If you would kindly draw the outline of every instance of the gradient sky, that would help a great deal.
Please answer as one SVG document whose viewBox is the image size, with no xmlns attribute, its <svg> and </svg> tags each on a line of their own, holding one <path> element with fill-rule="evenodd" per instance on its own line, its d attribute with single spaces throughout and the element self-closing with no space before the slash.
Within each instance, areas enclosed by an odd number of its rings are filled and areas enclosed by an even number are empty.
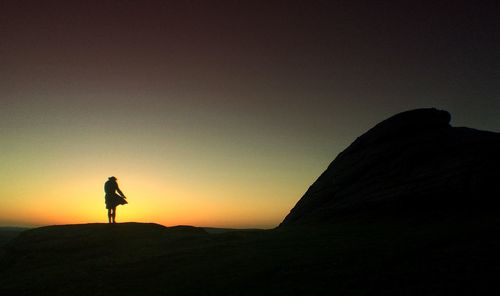
<svg viewBox="0 0 500 296">
<path fill-rule="evenodd" d="M 156 222 L 166 225 L 188 224 L 198 226 L 271 228 L 278 225 L 307 189 L 337 155 L 358 136 L 380 121 L 398 112 L 421 107 L 434 107 L 451 111 L 453 124 L 500 132 L 500 1 L 490 1 L 406 1 L 307 1 L 0 1 L 0 225 L 35 225 L 106 222 L 103 187 L 108 176 L 115 175 L 130 204 L 118 208 L 118 221 Z"/>
</svg>

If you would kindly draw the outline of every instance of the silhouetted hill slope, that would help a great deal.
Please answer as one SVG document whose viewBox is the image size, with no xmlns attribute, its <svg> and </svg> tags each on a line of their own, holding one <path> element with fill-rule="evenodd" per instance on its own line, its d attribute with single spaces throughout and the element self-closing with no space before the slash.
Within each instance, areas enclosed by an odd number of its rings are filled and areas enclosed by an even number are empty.
<svg viewBox="0 0 500 296">
<path fill-rule="evenodd" d="M 22 232 L 27 230 L 30 228 L 20 227 L 0 227 L 0 249 L 6 243 L 12 239 L 16 237 Z"/>
<path fill-rule="evenodd" d="M 0 257 L 2 257 L 3 256 L 5 252 L 4 247 L 7 243 L 24 231 L 28 230 L 30 228 L 18 227 L 0 227 Z"/>
<path fill-rule="evenodd" d="M 456 210 L 465 210 L 473 208 L 480 211 L 499 204 L 500 192 L 500 134 L 467 128 L 450 127 L 450 113 L 430 108 L 412 110 L 398 114 L 380 123 L 358 138 L 333 161 L 322 175 L 316 180 L 283 221 L 281 226 L 315 223 L 333 220 L 346 215 L 361 213 L 365 215 L 396 215 L 426 215 L 430 213 L 437 215 Z"/>
</svg>

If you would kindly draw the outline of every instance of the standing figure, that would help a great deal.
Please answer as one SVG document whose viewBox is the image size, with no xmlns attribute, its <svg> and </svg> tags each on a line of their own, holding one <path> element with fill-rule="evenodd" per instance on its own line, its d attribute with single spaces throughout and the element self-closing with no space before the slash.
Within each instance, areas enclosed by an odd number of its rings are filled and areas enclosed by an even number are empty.
<svg viewBox="0 0 500 296">
<path fill-rule="evenodd" d="M 116 223 L 115 219 L 116 215 L 116 206 L 121 205 L 127 204 L 126 198 L 121 190 L 120 190 L 116 181 L 118 179 L 113 176 L 108 178 L 104 185 L 106 210 L 108 210 L 108 217 L 109 223 Z"/>
</svg>

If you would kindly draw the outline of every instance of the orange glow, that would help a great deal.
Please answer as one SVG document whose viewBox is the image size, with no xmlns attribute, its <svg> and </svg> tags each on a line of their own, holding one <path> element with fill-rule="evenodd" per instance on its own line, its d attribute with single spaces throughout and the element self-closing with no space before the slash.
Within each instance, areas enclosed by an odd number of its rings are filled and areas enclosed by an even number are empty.
<svg viewBox="0 0 500 296">
<path fill-rule="evenodd" d="M 129 204 L 117 207 L 117 221 L 155 222 L 168 226 L 183 224 L 205 227 L 253 228 L 272 228 L 277 226 L 331 159 L 330 152 L 321 157 L 310 157 L 312 144 L 297 145 L 294 137 L 278 137 L 272 132 L 263 133 L 261 129 L 253 129 L 249 125 L 220 127 L 218 122 L 211 122 L 212 118 L 202 113 L 196 114 L 196 124 L 182 121 L 189 116 L 171 113 L 167 123 L 163 115 L 146 108 L 134 121 L 128 120 L 142 111 L 130 107 L 118 110 L 119 118 L 108 121 L 106 116 L 97 116 L 101 110 L 95 108 L 96 120 L 86 117 L 73 119 L 70 112 L 62 112 L 64 121 L 47 124 L 15 124 L 1 130 L 3 143 L 0 164 L 0 225 L 35 225 L 107 222 L 103 185 L 109 176 L 116 175 L 120 187 L 128 198 Z M 73 106 L 65 106 L 64 99 L 60 110 L 73 110 Z M 58 120 L 59 111 L 49 116 Z M 29 113 L 38 107 L 29 105 Z"/>
<path fill-rule="evenodd" d="M 117 207 L 117 222 L 156 222 L 167 226 L 180 225 L 188 225 L 218 227 L 251 228 L 271 228 L 277 226 L 293 205 L 299 194 L 293 190 L 301 191 L 301 186 L 291 187 L 281 183 L 275 187 L 267 186 L 258 180 L 250 178 L 245 181 L 241 177 L 235 176 L 220 180 L 198 178 L 194 181 L 158 171 L 150 175 L 141 175 L 136 172 L 145 170 L 136 168 L 127 170 L 123 169 L 120 175 L 116 174 L 120 187 L 127 197 L 129 204 Z M 77 165 L 70 164 L 69 168 L 59 171 L 51 171 L 44 174 L 25 179 L 20 176 L 10 176 L 9 184 L 1 189 L 1 195 L 10 197 L 1 199 L 0 216 L 0 224 L 9 225 L 41 225 L 107 222 L 107 213 L 105 208 L 103 186 L 109 174 L 91 172 L 93 165 Z M 285 199 L 287 203 L 281 202 Z"/>
</svg>

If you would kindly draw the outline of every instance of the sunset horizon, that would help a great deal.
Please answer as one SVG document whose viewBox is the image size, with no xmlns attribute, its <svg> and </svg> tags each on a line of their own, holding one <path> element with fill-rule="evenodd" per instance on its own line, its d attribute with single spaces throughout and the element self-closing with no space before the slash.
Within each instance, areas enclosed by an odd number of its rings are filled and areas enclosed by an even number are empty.
<svg viewBox="0 0 500 296">
<path fill-rule="evenodd" d="M 1 1 L 0 137 L 2 142 L 0 157 L 0 226 L 23 226 L 107 222 L 103 185 L 109 176 L 115 176 L 130 204 L 117 207 L 117 222 L 153 222 L 168 226 L 181 224 L 205 227 L 270 229 L 276 227 L 337 155 L 378 122 L 402 111 L 431 107 L 450 111 L 453 125 L 500 132 L 497 16 L 489 4 L 365 3 L 361 1 L 152 1 Z"/>
</svg>

